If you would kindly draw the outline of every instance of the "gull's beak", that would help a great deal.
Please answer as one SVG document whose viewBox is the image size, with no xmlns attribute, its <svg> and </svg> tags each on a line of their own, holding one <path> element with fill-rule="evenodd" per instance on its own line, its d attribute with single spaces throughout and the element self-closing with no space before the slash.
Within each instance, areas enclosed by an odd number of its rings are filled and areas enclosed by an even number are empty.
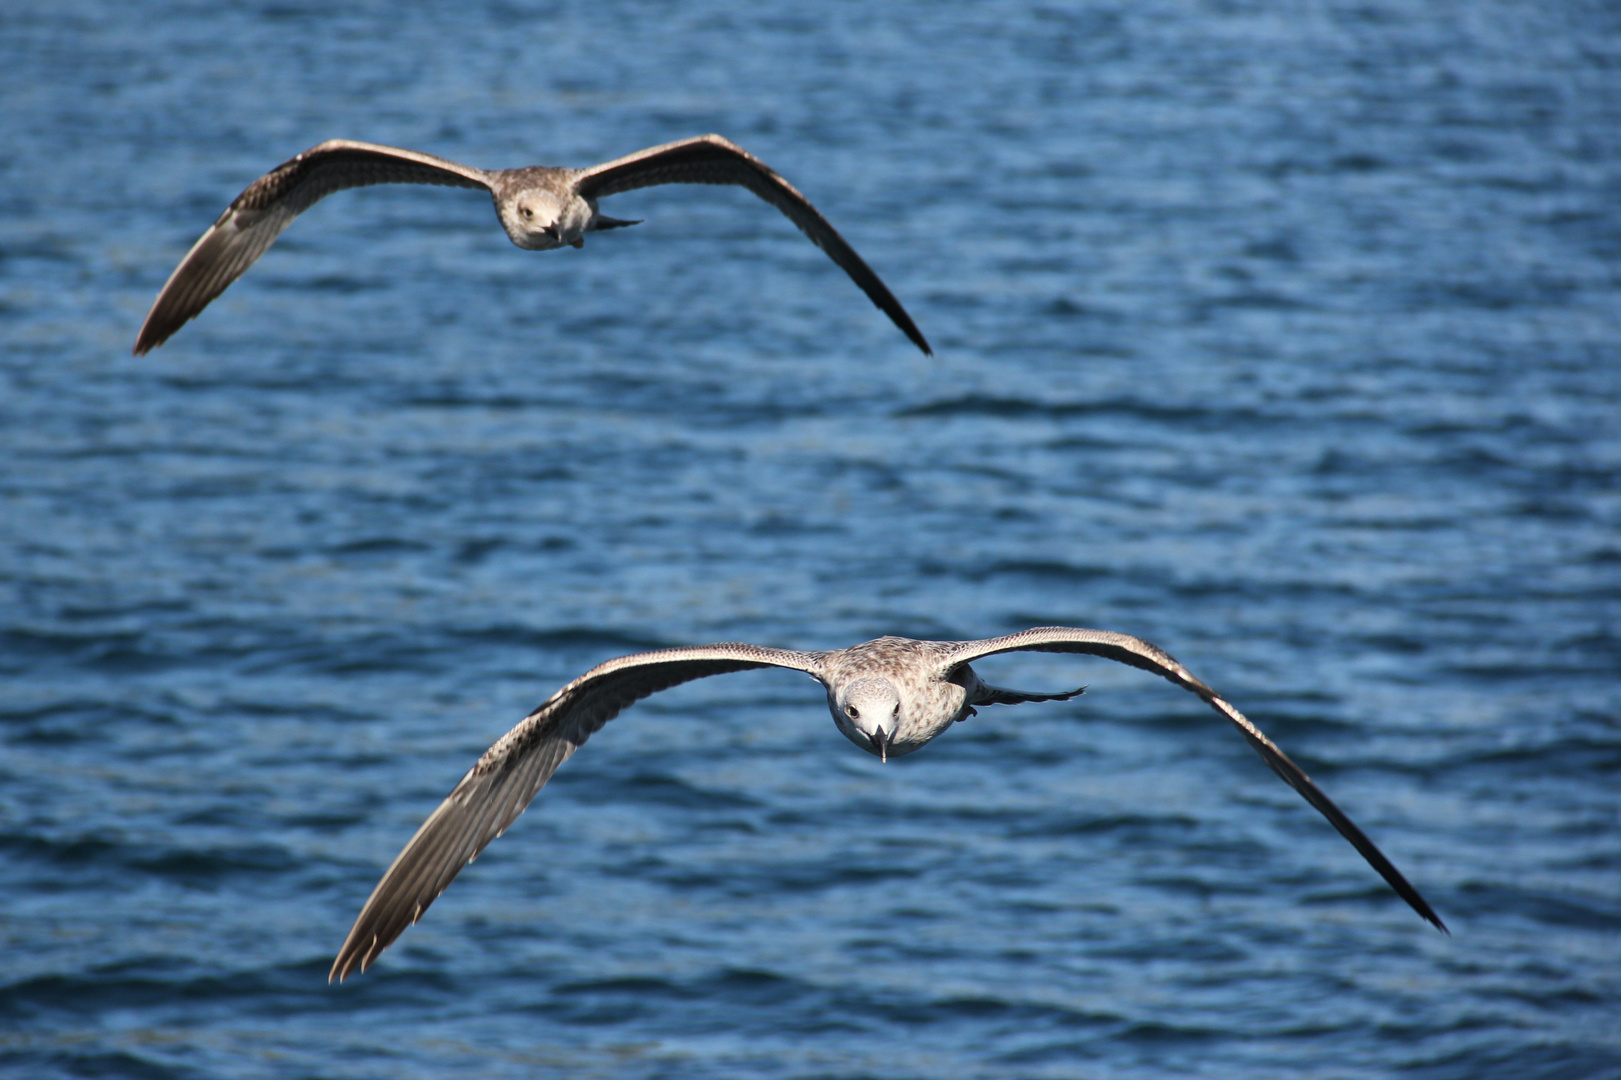
<svg viewBox="0 0 1621 1080">
<path fill-rule="evenodd" d="M 887 763 L 887 754 L 888 738 L 881 727 L 876 729 L 873 736 L 873 740 L 880 752 L 881 763 Z"/>
</svg>

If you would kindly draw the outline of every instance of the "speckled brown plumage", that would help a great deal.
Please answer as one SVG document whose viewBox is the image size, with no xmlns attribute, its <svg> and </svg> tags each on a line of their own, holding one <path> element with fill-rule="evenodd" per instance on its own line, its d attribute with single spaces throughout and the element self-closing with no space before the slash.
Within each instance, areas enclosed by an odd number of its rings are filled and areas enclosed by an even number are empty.
<svg viewBox="0 0 1621 1080">
<path fill-rule="evenodd" d="M 1028 693 L 985 684 L 972 669 L 971 661 L 992 654 L 1022 650 L 1096 655 L 1154 673 L 1196 694 L 1238 729 L 1274 771 L 1332 823 L 1411 907 L 1440 930 L 1446 928 L 1428 904 L 1351 820 L 1249 720 L 1162 650 L 1140 639 L 1114 632 L 1061 627 L 1045 627 L 981 641 L 938 642 L 886 637 L 830 652 L 803 652 L 732 643 L 663 650 L 610 659 L 562 688 L 492 746 L 413 836 L 377 885 L 334 961 L 329 977 L 341 980 L 357 968 L 362 971 L 423 913 L 466 864 L 516 819 L 558 767 L 610 719 L 639 699 L 687 681 L 750 668 L 778 667 L 807 672 L 825 686 L 829 708 L 840 731 L 863 749 L 885 758 L 914 752 L 979 706 L 1068 699 L 1083 692 Z"/>
<path fill-rule="evenodd" d="M 199 313 L 257 260 L 298 215 L 334 191 L 385 183 L 410 183 L 485 189 L 491 194 L 498 217 L 515 245 L 536 250 L 583 245 L 583 234 L 634 224 L 598 214 L 596 200 L 624 191 L 667 183 L 731 184 L 745 187 L 781 211 L 840 266 L 882 311 L 927 354 L 928 342 L 884 283 L 803 195 L 762 162 L 720 136 L 707 135 L 650 148 L 586 170 L 541 166 L 485 171 L 416 151 L 347 140 L 326 141 L 273 169 L 242 192 L 182 259 L 150 309 L 133 347 L 137 356 L 157 347 Z M 549 217 L 520 212 L 527 195 L 557 212 Z"/>
</svg>

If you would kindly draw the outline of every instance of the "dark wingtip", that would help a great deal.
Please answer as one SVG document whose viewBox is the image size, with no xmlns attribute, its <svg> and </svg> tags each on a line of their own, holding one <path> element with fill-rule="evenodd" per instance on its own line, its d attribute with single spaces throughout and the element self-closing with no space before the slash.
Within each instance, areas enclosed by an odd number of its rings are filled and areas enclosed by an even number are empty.
<svg viewBox="0 0 1621 1080">
<path fill-rule="evenodd" d="M 1426 902 L 1421 909 L 1414 905 L 1415 909 L 1424 919 L 1445 935 L 1452 936 L 1450 930 L 1438 915 Z"/>
<path fill-rule="evenodd" d="M 132 355 L 139 357 L 147 354 L 154 349 L 160 346 L 170 338 L 178 327 L 164 329 L 157 325 L 149 318 L 142 326 L 132 349 Z"/>
</svg>

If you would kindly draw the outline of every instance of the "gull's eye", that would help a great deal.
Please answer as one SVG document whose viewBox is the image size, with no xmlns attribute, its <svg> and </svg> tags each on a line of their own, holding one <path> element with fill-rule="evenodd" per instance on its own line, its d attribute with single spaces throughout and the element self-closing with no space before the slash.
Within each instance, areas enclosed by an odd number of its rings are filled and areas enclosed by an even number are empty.
<svg viewBox="0 0 1621 1080">
<path fill-rule="evenodd" d="M 532 209 L 526 206 L 521 208 L 521 213 L 526 220 L 529 220 L 533 218 L 533 213 Z"/>
<path fill-rule="evenodd" d="M 893 708 L 892 713 L 892 718 L 898 716 L 900 705 L 898 701 Z"/>
<path fill-rule="evenodd" d="M 846 710 L 849 717 L 853 719 L 859 718 L 859 710 L 853 706 L 847 706 Z"/>
</svg>

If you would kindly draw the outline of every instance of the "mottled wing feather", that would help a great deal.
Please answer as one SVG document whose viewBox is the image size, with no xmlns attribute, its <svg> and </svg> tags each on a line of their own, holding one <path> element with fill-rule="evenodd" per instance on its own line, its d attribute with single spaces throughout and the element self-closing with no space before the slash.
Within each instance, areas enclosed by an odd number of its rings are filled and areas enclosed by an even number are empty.
<svg viewBox="0 0 1621 1080">
<path fill-rule="evenodd" d="M 1251 721 L 1168 654 L 1148 642 L 1123 634 L 1098 630 L 1058 627 L 1041 627 L 998 638 L 959 643 L 945 655 L 947 668 L 988 655 L 1013 651 L 1075 653 L 1096 655 L 1152 672 L 1192 692 L 1231 722 L 1277 775 L 1316 808 L 1414 910 L 1443 932 L 1449 932 L 1443 922 L 1419 893 L 1350 818 Z"/>
<path fill-rule="evenodd" d="M 519 816 L 560 765 L 595 732 L 633 702 L 675 685 L 713 675 L 774 665 L 818 674 L 822 654 L 769 649 L 738 642 L 637 654 L 608 661 L 565 686 L 494 744 L 417 831 L 383 876 L 363 908 L 332 966 L 330 977 L 341 980 L 357 967 L 362 971 L 431 905 L 462 869 Z"/>
<path fill-rule="evenodd" d="M 139 333 L 133 352 L 139 356 L 158 346 L 201 311 L 254 263 L 299 214 L 330 193 L 349 188 L 389 183 L 409 183 L 489 189 L 485 172 L 415 151 L 345 140 L 330 140 L 300 154 L 253 182 L 225 211 L 182 260 L 156 298 Z"/>
<path fill-rule="evenodd" d="M 932 349 L 907 312 L 884 283 L 804 195 L 763 162 L 719 135 L 705 135 L 658 146 L 579 172 L 576 182 L 581 195 L 592 200 L 643 187 L 679 183 L 743 186 L 778 209 L 825 252 L 922 351 L 932 356 Z"/>
</svg>

